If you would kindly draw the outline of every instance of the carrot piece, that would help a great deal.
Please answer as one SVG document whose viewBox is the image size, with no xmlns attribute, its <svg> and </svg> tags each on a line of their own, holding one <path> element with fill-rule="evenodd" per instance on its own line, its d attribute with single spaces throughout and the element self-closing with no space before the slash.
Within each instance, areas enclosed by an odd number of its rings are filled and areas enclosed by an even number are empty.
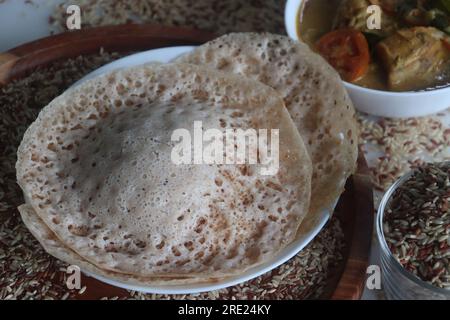
<svg viewBox="0 0 450 320">
<path fill-rule="evenodd" d="M 339 73 L 344 80 L 351 82 L 361 78 L 367 72 L 370 61 L 370 56 L 368 44 L 366 39 L 362 33 L 356 30 L 350 29 L 339 29 L 326 34 L 317 41 L 316 46 L 317 50 Z"/>
</svg>

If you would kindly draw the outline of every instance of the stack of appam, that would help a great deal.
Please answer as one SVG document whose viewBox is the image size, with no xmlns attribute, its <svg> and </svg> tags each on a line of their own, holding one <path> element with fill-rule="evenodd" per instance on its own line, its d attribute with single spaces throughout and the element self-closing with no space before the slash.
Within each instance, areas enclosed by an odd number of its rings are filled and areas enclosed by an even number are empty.
<svg viewBox="0 0 450 320">
<path fill-rule="evenodd" d="M 47 105 L 28 129 L 18 150 L 17 179 L 26 201 L 19 209 L 24 222 L 48 253 L 70 264 L 78 265 L 84 270 L 126 283 L 150 285 L 210 282 L 236 275 L 268 261 L 297 238 L 302 223 L 315 218 L 321 210 L 332 209 L 343 189 L 346 179 L 355 171 L 357 152 L 357 134 L 353 107 L 335 71 L 319 56 L 310 51 L 307 46 L 284 37 L 270 34 L 238 33 L 221 37 L 200 47 L 170 64 L 149 64 L 112 72 L 84 82 L 70 89 Z M 260 174 L 263 164 L 175 164 L 171 158 L 174 142 L 171 138 L 174 131 L 181 128 L 192 132 L 194 121 L 201 121 L 204 129 L 254 129 L 279 130 L 279 170 L 273 175 Z"/>
</svg>

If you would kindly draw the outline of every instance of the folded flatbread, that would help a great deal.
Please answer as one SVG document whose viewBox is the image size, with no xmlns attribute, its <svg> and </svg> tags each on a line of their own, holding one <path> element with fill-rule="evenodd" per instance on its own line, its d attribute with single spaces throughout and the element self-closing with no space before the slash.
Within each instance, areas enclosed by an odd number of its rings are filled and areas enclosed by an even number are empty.
<svg viewBox="0 0 450 320">
<path fill-rule="evenodd" d="M 147 278 L 184 278 L 209 279 L 238 274 L 251 267 L 267 261 L 292 241 L 299 226 L 309 207 L 312 167 L 306 148 L 279 95 L 271 88 L 256 81 L 188 64 L 144 65 L 110 73 L 87 81 L 65 92 L 42 110 L 37 119 L 27 130 L 18 151 L 17 179 L 24 193 L 29 212 L 33 211 L 61 245 L 82 260 L 101 270 Z M 194 121 L 201 121 L 204 129 L 254 129 L 279 130 L 279 170 L 273 175 L 260 174 L 263 164 L 175 164 L 171 155 L 177 142 L 170 138 L 176 129 L 185 129 L 192 134 Z"/>
<path fill-rule="evenodd" d="M 257 80 L 275 89 L 283 98 L 292 118 L 304 140 L 313 164 L 312 191 L 310 211 L 313 216 L 324 209 L 332 209 L 344 188 L 346 180 L 356 169 L 358 134 L 354 108 L 337 73 L 322 57 L 311 51 L 307 45 L 284 36 L 265 33 L 232 33 L 218 38 L 197 48 L 192 52 L 180 57 L 177 61 L 212 67 L 219 70 L 241 75 Z"/>
</svg>

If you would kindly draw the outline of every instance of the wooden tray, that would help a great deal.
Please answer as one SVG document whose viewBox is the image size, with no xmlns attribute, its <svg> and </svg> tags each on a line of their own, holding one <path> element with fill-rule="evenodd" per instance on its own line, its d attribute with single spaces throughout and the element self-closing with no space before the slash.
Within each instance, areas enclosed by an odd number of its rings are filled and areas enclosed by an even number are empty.
<svg viewBox="0 0 450 320">
<path fill-rule="evenodd" d="M 214 38 L 213 34 L 193 29 L 150 25 L 123 25 L 121 26 L 111 26 L 66 33 L 41 39 L 18 47 L 4 53 L 0 53 L 0 86 L 27 75 L 36 68 L 46 66 L 58 60 L 72 58 L 84 54 L 97 53 L 102 46 L 105 51 L 125 52 L 146 50 L 154 48 L 183 45 L 198 45 Z M 340 299 L 357 299 L 361 297 L 365 282 L 372 234 L 373 220 L 373 200 L 368 168 L 361 151 L 358 161 L 358 172 L 347 182 L 346 189 L 337 206 L 335 213 L 339 218 L 345 235 L 346 249 L 344 255 L 345 262 L 328 284 L 325 298 Z M 94 299 L 105 296 L 123 296 L 128 294 L 125 290 L 108 285 L 89 277 L 84 277 L 82 281 L 89 289 L 80 297 L 84 299 Z"/>
</svg>

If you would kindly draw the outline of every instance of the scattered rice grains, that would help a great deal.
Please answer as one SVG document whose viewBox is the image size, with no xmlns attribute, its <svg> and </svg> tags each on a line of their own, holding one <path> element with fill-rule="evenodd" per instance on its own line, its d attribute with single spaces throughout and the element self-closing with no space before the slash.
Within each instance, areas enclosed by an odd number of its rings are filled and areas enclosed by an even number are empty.
<svg viewBox="0 0 450 320">
<path fill-rule="evenodd" d="M 47 68 L 39 70 L 24 78 L 0 88 L 0 299 L 74 299 L 90 289 L 84 287 L 79 290 L 68 290 L 65 285 L 66 279 L 66 264 L 48 255 L 29 232 L 22 222 L 16 207 L 23 202 L 22 194 L 16 182 L 15 172 L 16 150 L 26 129 L 36 117 L 40 109 L 61 93 L 73 83 L 87 73 L 112 60 L 119 58 L 118 54 L 101 53 L 58 62 Z M 130 291 L 127 296 L 104 297 L 101 299 L 183 299 L 295 299 L 318 298 L 326 291 L 327 281 L 343 260 L 344 238 L 338 219 L 334 217 L 315 239 L 295 257 L 278 268 L 251 281 L 226 289 L 193 295 L 174 296 L 162 295 L 148 295 Z"/>
<path fill-rule="evenodd" d="M 135 0 L 131 1 L 115 0 L 108 1 L 96 0 L 80 0 L 76 2 L 81 8 L 83 18 L 82 23 L 84 29 L 95 26 L 114 25 L 129 23 L 139 23 L 158 24 L 166 26 L 180 26 L 191 27 L 221 34 L 233 32 L 264 31 L 275 33 L 285 34 L 283 18 L 285 0 L 254 0 L 250 1 L 234 0 L 221 1 L 215 0 Z M 56 8 L 50 19 L 50 24 L 54 26 L 56 32 L 66 31 L 66 7 L 74 1 L 65 1 Z"/>
<path fill-rule="evenodd" d="M 445 111 L 432 116 L 418 118 L 398 119 L 378 118 L 370 117 L 364 114 L 358 113 L 358 121 L 360 125 L 360 144 L 362 144 L 365 154 L 369 153 L 379 155 L 375 157 L 365 157 L 368 158 L 376 158 L 369 161 L 372 177 L 373 184 L 378 191 L 384 191 L 401 176 L 411 169 L 422 165 L 426 162 L 440 162 L 450 159 L 450 127 L 445 123 L 450 117 L 450 108 Z"/>
</svg>

